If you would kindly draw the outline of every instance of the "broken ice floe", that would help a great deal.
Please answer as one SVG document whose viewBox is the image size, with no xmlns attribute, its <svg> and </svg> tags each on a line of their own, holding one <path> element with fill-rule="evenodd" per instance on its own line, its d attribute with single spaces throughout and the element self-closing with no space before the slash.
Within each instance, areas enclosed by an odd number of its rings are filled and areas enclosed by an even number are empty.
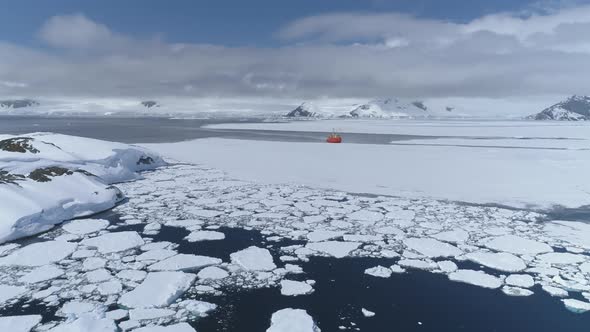
<svg viewBox="0 0 590 332">
<path fill-rule="evenodd" d="M 173 326 L 213 308 L 213 304 L 195 303 L 185 297 L 201 294 L 219 294 L 224 287 L 279 287 L 283 295 L 304 295 L 313 291 L 313 282 L 289 280 L 287 275 L 305 273 L 295 262 L 306 261 L 310 256 L 347 257 L 374 257 L 392 260 L 391 264 L 367 269 L 369 275 L 383 277 L 416 269 L 445 274 L 450 280 L 498 290 L 513 296 L 525 296 L 533 293 L 527 289 L 539 284 L 550 295 L 564 298 L 564 304 L 571 310 L 582 312 L 588 300 L 569 298 L 577 294 L 590 292 L 589 228 L 574 222 L 538 222 L 546 216 L 527 211 L 507 210 L 495 207 L 469 206 L 429 200 L 407 200 L 390 197 L 366 197 L 286 185 L 261 185 L 226 179 L 219 171 L 188 165 L 165 167 L 145 175 L 145 179 L 119 185 L 130 200 L 114 209 L 121 215 L 122 225 L 152 225 L 149 234 L 127 230 L 117 231 L 121 225 L 108 225 L 101 220 L 83 219 L 64 224 L 60 229 L 42 236 L 40 242 L 20 246 L 8 244 L 0 247 L 0 277 L 3 283 L 0 293 L 0 305 L 13 303 L 21 298 L 37 299 L 49 306 L 59 306 L 66 301 L 74 300 L 120 306 L 122 311 L 106 315 L 103 311 L 93 311 L 95 322 L 112 321 L 123 330 L 142 327 L 156 331 L 163 324 Z M 224 227 L 259 230 L 272 245 L 259 244 L 231 253 L 229 261 L 214 257 L 179 252 L 177 243 L 153 241 L 148 235 L 158 233 L 163 225 L 187 229 L 187 241 L 220 241 L 225 238 Z M 62 329 L 84 323 L 90 318 L 78 317 L 76 321 L 64 322 L 57 326 Z M 168 316 L 169 310 L 178 310 L 178 314 Z M 467 261 L 472 262 L 468 269 L 462 264 Z M 473 263 L 483 265 L 479 272 Z"/>
</svg>

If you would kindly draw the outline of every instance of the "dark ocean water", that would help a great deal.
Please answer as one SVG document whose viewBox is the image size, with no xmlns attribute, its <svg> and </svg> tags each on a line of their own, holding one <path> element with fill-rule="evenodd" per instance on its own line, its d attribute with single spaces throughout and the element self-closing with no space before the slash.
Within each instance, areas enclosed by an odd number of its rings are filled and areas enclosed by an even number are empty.
<svg viewBox="0 0 590 332">
<path fill-rule="evenodd" d="M 281 296 L 279 288 L 245 289 L 230 287 L 223 289 L 222 296 L 200 295 L 196 299 L 213 302 L 220 307 L 206 318 L 190 322 L 199 332 L 226 332 L 265 331 L 269 326 L 272 313 L 284 308 L 298 308 L 307 310 L 324 332 L 341 331 L 340 327 L 346 327 L 348 331 L 416 331 L 449 332 L 458 331 L 507 332 L 552 332 L 587 331 L 590 326 L 590 314 L 576 314 L 566 310 L 559 299 L 550 296 L 537 286 L 532 289 L 536 294 L 528 297 L 510 297 L 497 290 L 492 290 L 450 281 L 445 275 L 421 271 L 410 271 L 404 274 L 394 274 L 389 278 L 379 278 L 364 274 L 365 269 L 379 265 L 388 266 L 395 263 L 397 259 L 357 258 L 340 259 L 316 257 L 307 262 L 296 262 L 306 273 L 297 275 L 289 275 L 287 279 L 300 280 L 315 279 L 314 293 L 295 297 Z M 298 241 L 266 242 L 263 235 L 256 231 L 231 228 L 219 228 L 226 236 L 226 240 L 191 243 L 183 239 L 189 232 L 184 229 L 164 226 L 158 235 L 152 236 L 155 241 L 167 241 L 179 243 L 178 252 L 214 256 L 228 262 L 230 253 L 252 246 L 269 247 L 277 265 L 281 266 L 279 248 Z M 42 314 L 45 321 L 55 320 L 56 307 L 48 307 L 37 301 L 27 303 L 22 302 L 0 311 L 0 316 L 20 314 Z M 94 217 L 108 219 L 113 223 L 119 223 L 119 217 L 113 212 L 105 212 Z M 144 225 L 121 226 L 117 231 L 132 230 L 141 231 Z M 375 317 L 363 317 L 361 308 L 376 312 Z M 474 263 L 458 263 L 462 268 L 479 268 Z"/>
<path fill-rule="evenodd" d="M 324 142 L 328 134 L 327 132 L 307 132 L 285 131 L 255 130 L 230 130 L 201 128 L 207 124 L 245 122 L 260 122 L 260 119 L 177 119 L 146 117 L 131 118 L 109 117 L 44 117 L 0 116 L 0 134 L 23 134 L 42 131 L 128 143 L 153 143 L 174 142 L 193 139 L 212 137 L 255 140 L 301 142 Z M 405 135 L 358 134 L 346 133 L 344 143 L 377 144 L 387 144 L 395 140 L 406 140 L 420 137 Z M 433 138 L 422 136 L 420 138 Z"/>
</svg>

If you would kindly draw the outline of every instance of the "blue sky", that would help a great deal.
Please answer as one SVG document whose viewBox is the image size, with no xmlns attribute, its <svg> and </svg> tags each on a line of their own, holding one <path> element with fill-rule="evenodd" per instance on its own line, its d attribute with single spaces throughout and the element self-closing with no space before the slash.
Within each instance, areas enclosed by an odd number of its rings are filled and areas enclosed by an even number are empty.
<svg viewBox="0 0 590 332">
<path fill-rule="evenodd" d="M 2 9 L 3 14 L 0 23 L 0 40 L 32 45 L 39 45 L 36 35 L 37 30 L 48 18 L 57 15 L 82 13 L 92 20 L 105 24 L 114 31 L 139 38 L 150 38 L 161 33 L 166 40 L 172 42 L 207 43 L 235 46 L 247 45 L 252 46 L 275 46 L 281 42 L 275 38 L 274 32 L 290 22 L 302 17 L 335 12 L 366 12 L 370 13 L 393 12 L 408 13 L 421 18 L 431 18 L 461 22 L 465 22 L 480 16 L 498 12 L 516 12 L 528 9 L 539 1 L 528 0 L 330 0 L 298 0 L 294 1 L 260 0 L 241 1 L 237 0 L 178 0 L 174 1 L 152 0 L 53 0 L 49 1 L 29 0 L 3 0 Z"/>
</svg>

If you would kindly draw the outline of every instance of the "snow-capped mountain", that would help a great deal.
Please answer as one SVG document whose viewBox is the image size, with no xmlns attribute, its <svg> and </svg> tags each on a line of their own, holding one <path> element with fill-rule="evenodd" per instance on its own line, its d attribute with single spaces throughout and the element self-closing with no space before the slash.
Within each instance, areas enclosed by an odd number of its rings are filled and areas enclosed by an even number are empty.
<svg viewBox="0 0 590 332">
<path fill-rule="evenodd" d="M 550 120 L 573 121 L 579 121 L 590 120 L 590 97 L 586 96 L 580 96 L 574 95 L 566 100 L 553 105 L 536 114 L 529 116 L 528 119 L 541 120 Z"/>
<path fill-rule="evenodd" d="M 296 108 L 285 115 L 287 117 L 301 118 L 304 117 L 308 118 L 315 117 L 319 117 L 320 115 L 320 111 L 318 107 L 314 104 L 309 102 L 303 102 L 301 105 Z"/>
<path fill-rule="evenodd" d="M 397 98 L 389 98 L 385 99 L 376 99 L 355 107 L 348 115 L 352 117 L 365 118 L 391 118 L 414 117 L 427 117 L 435 115 L 440 112 L 434 112 L 427 107 L 422 101 L 403 101 Z"/>
<path fill-rule="evenodd" d="M 0 108 L 14 108 L 12 109 L 30 107 L 34 106 L 38 106 L 41 104 L 40 103 L 34 100 L 28 99 L 15 99 L 11 100 L 0 100 Z"/>
</svg>

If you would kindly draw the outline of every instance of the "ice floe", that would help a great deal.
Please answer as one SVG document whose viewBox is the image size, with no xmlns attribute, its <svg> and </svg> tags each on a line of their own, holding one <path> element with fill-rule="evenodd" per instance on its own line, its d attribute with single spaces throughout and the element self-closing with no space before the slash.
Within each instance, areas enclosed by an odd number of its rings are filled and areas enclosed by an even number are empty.
<svg viewBox="0 0 590 332">
<path fill-rule="evenodd" d="M 288 308 L 274 312 L 271 318 L 271 325 L 265 332 L 319 332 L 321 331 L 317 326 L 310 315 L 305 310 Z"/>
<path fill-rule="evenodd" d="M 21 282 L 26 283 L 36 283 L 44 281 L 51 280 L 64 275 L 65 271 L 59 268 L 54 265 L 45 265 L 34 269 L 29 272 L 18 280 Z"/>
<path fill-rule="evenodd" d="M 85 315 L 73 321 L 61 324 L 56 327 L 49 330 L 48 332 L 78 332 L 82 331 L 89 332 L 117 332 L 118 328 L 114 321 L 110 319 L 104 318 L 97 318 L 91 315 Z"/>
<path fill-rule="evenodd" d="M 202 269 L 196 276 L 200 279 L 221 279 L 225 278 L 229 276 L 229 274 L 226 270 L 219 268 L 215 266 L 210 266 Z"/>
<path fill-rule="evenodd" d="M 34 327 L 41 322 L 42 316 L 38 315 L 24 315 L 20 316 L 8 316 L 0 317 L 0 331 L 13 332 L 29 332 Z"/>
<path fill-rule="evenodd" d="M 590 303 L 582 301 L 575 299 L 563 299 L 562 301 L 566 307 L 568 309 L 574 312 L 579 313 L 590 311 Z"/>
<path fill-rule="evenodd" d="M 508 276 L 505 280 L 506 284 L 523 288 L 529 288 L 533 287 L 535 283 L 533 278 L 529 275 L 523 274 L 513 274 Z"/>
<path fill-rule="evenodd" d="M 225 239 L 225 234 L 221 232 L 213 231 L 194 231 L 189 234 L 186 238 L 186 240 L 190 242 L 194 242 L 212 240 L 221 240 Z"/>
<path fill-rule="evenodd" d="M 500 271 L 511 272 L 517 272 L 525 270 L 527 266 L 524 261 L 520 258 L 512 254 L 503 252 L 498 253 L 486 252 L 473 252 L 466 255 L 465 256 L 467 259 L 480 264 Z"/>
<path fill-rule="evenodd" d="M 506 235 L 494 238 L 486 244 L 487 247 L 498 251 L 502 251 L 511 253 L 519 255 L 524 255 L 529 254 L 533 255 L 554 251 L 551 247 L 545 243 L 539 242 L 534 240 L 528 239 L 513 235 Z"/>
<path fill-rule="evenodd" d="M 498 288 L 502 286 L 503 282 L 500 278 L 490 275 L 482 271 L 468 270 L 458 270 L 449 274 L 449 280 L 456 281 L 466 283 L 486 288 Z"/>
<path fill-rule="evenodd" d="M 375 267 L 366 269 L 364 273 L 372 276 L 384 278 L 389 278 L 393 272 L 392 271 L 391 269 L 381 266 L 377 266 Z"/>
<path fill-rule="evenodd" d="M 404 240 L 404 243 L 407 247 L 416 251 L 427 257 L 433 258 L 440 257 L 452 257 L 460 255 L 463 253 L 461 250 L 454 246 L 447 243 L 441 242 L 435 239 L 429 238 L 409 238 Z"/>
<path fill-rule="evenodd" d="M 281 290 L 281 294 L 287 296 L 291 296 L 304 295 L 311 294 L 314 290 L 310 283 L 306 282 L 290 280 L 283 280 L 280 282 Z"/>
<path fill-rule="evenodd" d="M 276 266 L 273 261 L 273 257 L 267 249 L 260 248 L 253 246 L 245 249 L 234 253 L 230 255 L 232 263 L 237 265 L 246 270 L 253 271 L 270 271 L 276 268 Z"/>
<path fill-rule="evenodd" d="M 144 241 L 138 233 L 133 231 L 126 231 L 120 232 L 109 233 L 86 239 L 80 243 L 89 247 L 96 248 L 100 252 L 104 254 L 124 251 L 138 247 L 144 244 Z"/>
<path fill-rule="evenodd" d="M 175 324 L 166 326 L 150 326 L 139 328 L 132 331 L 136 332 L 196 332 L 189 324 L 185 323 L 177 323 L 179 324 Z"/>
<path fill-rule="evenodd" d="M 62 228 L 66 231 L 73 234 L 82 235 L 96 232 L 106 228 L 109 224 L 108 220 L 96 219 L 77 219 L 79 220 L 74 220 L 64 224 Z"/>
<path fill-rule="evenodd" d="M 375 316 L 375 313 L 364 308 L 362 308 L 361 311 L 364 317 L 368 317 L 367 318 Z"/>
<path fill-rule="evenodd" d="M 0 259 L 0 265 L 30 266 L 31 267 L 44 265 L 57 262 L 71 255 L 77 247 L 77 244 L 63 241 L 46 241 L 32 244 L 18 249 L 7 256 Z"/>
<path fill-rule="evenodd" d="M 358 248 L 362 244 L 358 242 L 351 242 L 329 241 L 322 242 L 307 243 L 306 248 L 332 256 L 336 258 L 342 258 L 349 255 L 352 251 Z"/>
<path fill-rule="evenodd" d="M 142 308 L 165 307 L 169 305 L 181 296 L 192 284 L 196 277 L 195 275 L 181 272 L 152 272 L 147 275 L 145 279 L 141 284 L 131 291 L 124 294 L 120 297 L 118 303 L 127 308 Z"/>
</svg>

